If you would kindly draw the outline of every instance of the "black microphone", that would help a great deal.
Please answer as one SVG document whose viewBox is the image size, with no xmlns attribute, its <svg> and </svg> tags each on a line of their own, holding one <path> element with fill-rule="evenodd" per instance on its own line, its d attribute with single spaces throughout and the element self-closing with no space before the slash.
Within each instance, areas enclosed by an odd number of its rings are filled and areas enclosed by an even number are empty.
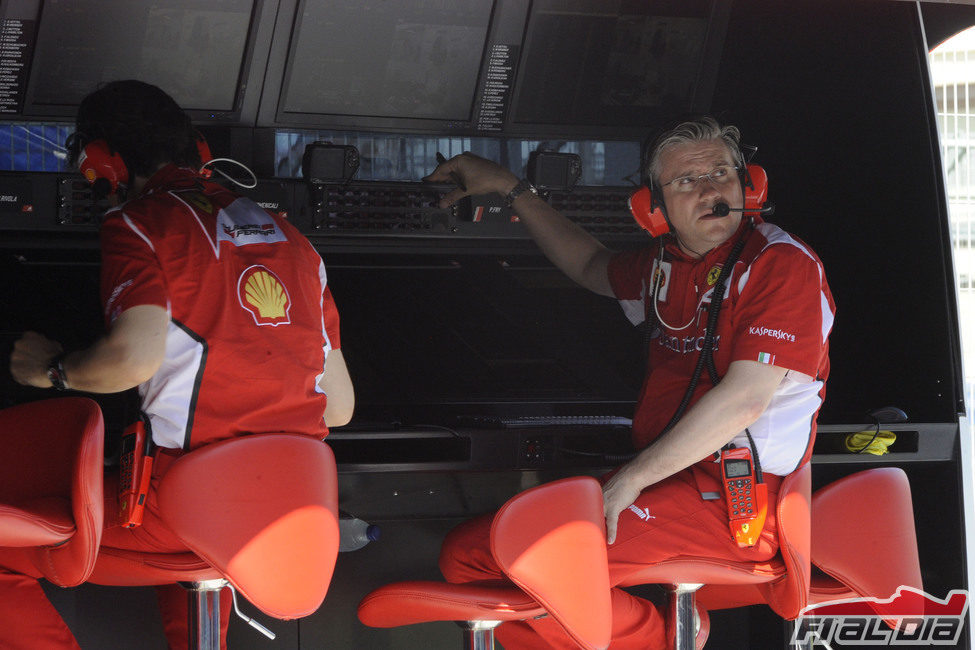
<svg viewBox="0 0 975 650">
<path fill-rule="evenodd" d="M 772 214 L 776 207 L 770 202 L 766 202 L 762 208 L 755 209 L 745 208 L 731 208 L 727 203 L 719 202 L 712 208 L 712 213 L 718 216 L 726 216 L 732 211 L 747 213 Z"/>
</svg>

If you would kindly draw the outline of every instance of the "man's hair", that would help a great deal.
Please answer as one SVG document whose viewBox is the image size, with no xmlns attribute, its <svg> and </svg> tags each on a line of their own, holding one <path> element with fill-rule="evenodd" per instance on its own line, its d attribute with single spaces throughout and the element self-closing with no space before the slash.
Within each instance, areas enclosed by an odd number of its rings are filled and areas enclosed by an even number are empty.
<svg viewBox="0 0 975 650">
<path fill-rule="evenodd" d="M 74 165 L 82 148 L 89 142 L 101 139 L 105 140 L 110 150 L 119 154 L 123 160 L 131 177 L 137 175 L 149 178 L 161 164 L 172 163 L 183 166 L 197 167 L 201 164 L 196 142 L 198 136 L 189 117 L 170 96 L 156 86 L 136 80 L 121 80 L 107 83 L 84 98 L 79 107 L 76 118 L 76 131 L 69 146 L 69 162 Z"/>
<path fill-rule="evenodd" d="M 722 126 L 713 118 L 708 115 L 695 119 L 682 122 L 676 126 L 665 131 L 654 141 L 644 171 L 645 179 L 650 183 L 659 186 L 660 158 L 664 151 L 675 146 L 697 142 L 706 142 L 716 140 L 722 141 L 728 148 L 739 170 L 744 170 L 745 160 L 740 148 L 740 131 L 732 125 Z"/>
</svg>

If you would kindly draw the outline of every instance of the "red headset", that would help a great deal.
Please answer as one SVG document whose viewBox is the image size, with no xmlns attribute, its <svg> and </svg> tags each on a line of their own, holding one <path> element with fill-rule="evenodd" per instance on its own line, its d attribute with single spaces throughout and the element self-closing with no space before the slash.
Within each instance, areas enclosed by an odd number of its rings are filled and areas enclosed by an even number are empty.
<svg viewBox="0 0 975 650">
<path fill-rule="evenodd" d="M 105 194 L 115 194 L 120 186 L 128 185 L 129 179 L 129 173 L 124 162 L 119 154 L 111 151 L 106 141 L 102 139 L 97 139 L 86 144 L 82 147 L 78 157 L 78 167 L 89 183 L 93 185 L 101 180 L 108 182 L 109 189 Z M 202 134 L 197 133 L 197 148 L 203 166 L 214 159 L 208 145 Z M 212 174 L 212 170 L 201 167 L 199 174 L 208 179 Z"/>
<path fill-rule="evenodd" d="M 645 185 L 629 197 L 629 205 L 631 213 L 637 223 L 653 237 L 665 234 L 671 230 L 669 222 L 662 205 L 661 201 L 654 203 L 650 188 Z M 760 165 L 748 164 L 745 178 L 744 199 L 744 213 L 761 213 L 767 198 L 768 190 L 768 181 L 766 172 Z"/>
</svg>

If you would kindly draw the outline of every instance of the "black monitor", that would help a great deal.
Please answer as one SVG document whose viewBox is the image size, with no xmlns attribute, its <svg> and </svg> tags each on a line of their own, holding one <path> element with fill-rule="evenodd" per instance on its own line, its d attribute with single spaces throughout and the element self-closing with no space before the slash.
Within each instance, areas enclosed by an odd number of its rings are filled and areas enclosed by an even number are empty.
<svg viewBox="0 0 975 650">
<path fill-rule="evenodd" d="M 266 120 L 274 125 L 303 126 L 327 129 L 369 129 L 436 132 L 470 131 L 486 46 L 497 28 L 492 20 L 503 0 L 460 0 L 432 3 L 421 0 L 300 0 L 293 24 L 275 33 L 275 45 L 288 42 L 287 54 L 280 48 L 278 62 L 272 58 L 270 78 L 281 78 L 280 88 L 269 83 Z"/>
<path fill-rule="evenodd" d="M 0 16 L 6 34 L 17 41 L 16 55 L 7 55 L 7 69 L 17 69 L 18 75 L 7 78 L 6 96 L 0 98 L 0 117 L 34 120 L 72 119 L 82 98 L 104 82 L 132 78 L 155 84 L 168 93 L 198 122 L 239 123 L 245 120 L 245 91 L 251 74 L 263 75 L 263 61 L 254 71 L 249 64 L 257 47 L 259 26 L 266 8 L 264 0 L 211 0 L 205 4 L 190 0 L 151 0 L 145 3 L 128 0 L 5 0 Z"/>
<path fill-rule="evenodd" d="M 435 4 L 423 0 L 297 0 L 293 22 L 281 21 L 276 28 L 258 126 L 446 135 L 639 139 L 668 118 L 709 109 L 729 12 L 728 3 L 711 0 L 658 0 L 650 3 L 627 0 L 463 0 Z"/>
<path fill-rule="evenodd" d="M 728 17 L 728 3 L 705 0 L 658 0 L 650 3 L 624 0 L 534 0 L 528 17 L 517 76 L 505 130 L 513 134 L 592 135 L 620 137 L 626 133 L 641 137 L 664 121 L 692 113 L 703 113 L 709 109 Z"/>
</svg>

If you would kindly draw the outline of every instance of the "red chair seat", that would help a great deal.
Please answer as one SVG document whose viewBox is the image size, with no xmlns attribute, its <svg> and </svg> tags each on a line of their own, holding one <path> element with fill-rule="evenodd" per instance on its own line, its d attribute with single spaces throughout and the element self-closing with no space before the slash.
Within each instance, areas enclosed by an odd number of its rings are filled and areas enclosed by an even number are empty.
<svg viewBox="0 0 975 650">
<path fill-rule="evenodd" d="M 31 500 L 18 506 L 14 505 L 0 504 L 0 546 L 9 547 L 21 547 L 55 545 L 65 542 L 75 533 L 76 528 L 72 514 L 70 500 L 63 497 L 45 497 Z"/>
<path fill-rule="evenodd" d="M 611 610 L 603 509 L 602 491 L 597 481 L 589 477 L 574 477 L 534 487 L 513 497 L 496 513 L 491 530 L 491 550 L 500 568 L 517 586 L 479 583 L 402 582 L 383 586 L 367 595 L 359 605 L 359 618 L 365 624 L 374 627 L 388 627 L 434 621 L 502 622 L 529 619 L 545 613 L 551 614 L 583 649 L 607 648 L 611 633 Z"/>
<path fill-rule="evenodd" d="M 245 598 L 268 615 L 284 620 L 310 615 L 323 603 L 338 553 L 337 478 L 334 457 L 328 445 L 316 438 L 294 434 L 263 434 L 225 440 L 196 450 L 176 459 L 162 479 L 159 490 L 160 515 L 191 552 L 183 553 L 144 553 L 105 548 L 100 556 L 92 581 L 102 584 L 131 586 L 191 582 L 225 577 Z"/>
<path fill-rule="evenodd" d="M 523 620 L 544 614 L 546 610 L 519 588 L 508 584 L 496 584 L 476 583 L 454 584 L 431 581 L 409 581 L 386 585 L 368 594 L 359 605 L 358 616 L 363 623 L 372 627 L 386 628 L 421 623 L 440 621 L 508 621 Z"/>
<path fill-rule="evenodd" d="M 665 560 L 638 572 L 629 577 L 621 586 L 630 586 L 642 584 L 673 584 L 740 585 L 765 584 L 784 577 L 786 573 L 785 565 L 780 556 L 766 562 L 732 562 L 700 557 L 681 557 L 670 560 Z"/>
<path fill-rule="evenodd" d="M 815 569 L 811 582 L 809 604 L 815 604 L 835 600 L 854 598 L 858 596 L 856 592 L 837 580 Z"/>
<path fill-rule="evenodd" d="M 170 584 L 177 582 L 199 582 L 223 577 L 219 572 L 193 553 L 147 553 L 104 547 L 101 551 L 89 582 L 97 584 L 115 586 L 146 586 Z"/>
</svg>

